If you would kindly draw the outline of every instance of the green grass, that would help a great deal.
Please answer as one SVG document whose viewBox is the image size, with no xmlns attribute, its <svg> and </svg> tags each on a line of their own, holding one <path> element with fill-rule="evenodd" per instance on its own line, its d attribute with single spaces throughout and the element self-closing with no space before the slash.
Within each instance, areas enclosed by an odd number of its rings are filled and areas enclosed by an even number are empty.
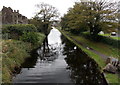
<svg viewBox="0 0 120 85">
<path fill-rule="evenodd" d="M 3 43 L 2 47 L 3 45 L 2 53 L 2 67 L 3 69 L 2 70 L 3 74 L 2 72 L 3 78 L 2 76 L 2 81 L 8 83 L 11 81 L 11 77 L 13 77 L 11 75 L 14 70 L 15 67 L 19 67 L 21 63 L 23 63 L 25 58 L 30 57 L 30 54 L 29 56 L 28 51 L 30 51 L 31 47 L 30 43 L 26 43 L 21 41 L 9 40 L 6 40 L 2 41 Z"/>
<path fill-rule="evenodd" d="M 111 36 L 109 37 L 116 40 L 120 40 L 120 37 L 114 36 L 109 35 L 111 34 L 99 34 L 99 35 L 108 37 Z"/>
<path fill-rule="evenodd" d="M 109 82 L 110 83 L 112 84 L 110 85 L 114 85 L 115 82 L 117 84 L 120 83 L 119 80 L 118 75 L 113 74 L 115 75 L 108 73 L 107 74 L 106 72 L 105 77 Z M 113 84 L 113 82 L 114 82 L 114 83 Z"/>
<path fill-rule="evenodd" d="M 45 35 L 41 33 L 36 33 L 38 34 L 38 38 L 39 38 L 38 44 L 41 45 L 46 36 Z"/>
<path fill-rule="evenodd" d="M 111 37 L 111 38 L 116 40 L 120 40 L 120 37 Z"/>
<path fill-rule="evenodd" d="M 85 53 L 89 54 L 87 55 L 93 58 L 97 63 L 100 67 L 101 66 L 102 69 L 105 65 L 104 61 L 105 62 L 99 55 L 98 55 L 84 48 L 82 48 L 82 45 L 81 47 Z M 80 46 L 79 45 L 79 47 L 80 47 Z M 91 55 L 92 55 L 93 56 L 91 56 Z"/>
<path fill-rule="evenodd" d="M 12 78 L 12 73 L 14 72 L 14 68 L 16 67 L 19 68 L 22 63 L 23 63 L 26 58 L 31 57 L 30 54 L 31 50 L 35 49 L 36 47 L 41 45 L 45 37 L 45 35 L 40 33 L 38 33 L 39 41 L 38 45 L 35 46 L 28 42 L 25 42 L 11 39 L 9 40 L 4 40 L 0 41 L 2 42 L 2 53 L 0 53 L 2 56 L 2 82 L 6 83 L 10 83 Z"/>
<path fill-rule="evenodd" d="M 111 36 L 111 35 L 107 33 L 108 34 L 98 34 L 101 36 L 109 37 L 116 40 L 120 40 L 120 37 L 115 36 Z M 82 32 L 85 34 L 89 34 L 89 32 Z"/>
<path fill-rule="evenodd" d="M 99 63 L 97 64 L 103 68 L 105 65 L 104 61 L 101 57 L 94 53 L 85 48 L 79 44 L 77 43 L 72 39 L 68 36 L 65 34 L 67 33 L 60 30 L 64 36 L 68 38 L 68 39 L 74 43 L 79 47 L 82 49 L 80 50 L 82 50 L 86 53 L 87 53 L 88 56 L 92 57 L 92 59 L 93 59 Z M 91 56 L 91 55 L 92 55 L 93 56 Z"/>
<path fill-rule="evenodd" d="M 109 34 L 100 34 L 98 35 L 105 36 L 112 36 Z"/>
<path fill-rule="evenodd" d="M 105 60 L 104 60 L 98 55 L 85 48 L 76 42 L 67 35 L 65 35 L 69 33 L 70 37 L 71 36 L 82 43 L 83 43 L 92 48 L 102 53 L 108 55 L 106 56 L 110 56 L 120 58 L 120 55 L 117 53 L 120 53 L 120 50 L 117 49 L 102 43 L 96 43 L 92 41 L 86 39 L 80 36 L 73 35 L 68 32 L 62 31 L 60 30 L 64 36 L 68 38 L 68 39 L 74 43 L 79 47 L 89 56 L 96 61 L 101 69 L 101 73 L 102 72 L 102 68 L 105 67 Z M 118 83 L 116 84 L 120 83 L 118 79 L 118 76 L 113 74 L 107 74 L 109 73 L 105 74 L 106 76 L 105 77 L 108 82 L 108 83 L 112 83 L 112 85 L 115 83 Z"/>
<path fill-rule="evenodd" d="M 69 36 L 75 37 L 73 38 L 79 41 L 87 46 L 89 46 L 89 47 L 94 49 L 99 52 L 106 55 L 107 56 L 115 57 L 120 59 L 120 57 L 119 52 L 120 54 L 120 49 L 117 48 L 113 48 L 112 46 L 104 44 L 104 43 L 97 42 L 91 41 L 81 36 L 74 35 L 69 33 L 71 35 Z"/>
</svg>

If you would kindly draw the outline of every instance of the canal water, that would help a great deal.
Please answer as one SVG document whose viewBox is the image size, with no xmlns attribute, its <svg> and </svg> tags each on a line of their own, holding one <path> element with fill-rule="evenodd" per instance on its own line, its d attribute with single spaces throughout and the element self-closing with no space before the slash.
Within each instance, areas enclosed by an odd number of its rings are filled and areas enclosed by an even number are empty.
<svg viewBox="0 0 120 85">
<path fill-rule="evenodd" d="M 36 50 L 36 53 L 32 54 L 32 57 L 27 59 L 26 60 L 22 65 L 22 67 L 20 71 L 13 77 L 13 84 L 16 85 L 20 84 L 22 85 L 26 84 L 30 85 L 40 85 L 44 84 L 51 85 L 49 84 L 56 85 L 66 84 L 71 85 L 78 85 L 81 83 L 85 83 L 85 85 L 106 85 L 106 82 L 103 76 L 100 72 L 97 64 L 83 52 L 76 46 L 63 36 L 57 29 L 53 28 L 48 36 L 45 40 L 42 46 Z"/>
</svg>

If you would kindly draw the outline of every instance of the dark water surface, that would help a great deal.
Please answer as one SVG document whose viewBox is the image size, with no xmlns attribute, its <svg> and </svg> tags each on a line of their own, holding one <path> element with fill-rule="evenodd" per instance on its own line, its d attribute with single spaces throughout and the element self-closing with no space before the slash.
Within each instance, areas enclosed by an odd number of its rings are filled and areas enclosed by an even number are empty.
<svg viewBox="0 0 120 85">
<path fill-rule="evenodd" d="M 37 54 L 32 54 L 34 55 L 30 58 L 26 59 L 25 64 L 24 62 L 20 71 L 13 79 L 13 84 L 16 85 L 20 84 L 37 85 L 45 84 L 50 85 L 50 84 L 55 85 L 67 84 L 70 85 L 82 85 L 79 83 L 85 83 L 85 85 L 106 85 L 106 82 L 103 77 L 98 68 L 98 65 L 90 58 L 83 52 L 72 43 L 68 40 L 56 29 L 52 29 L 50 33 L 46 39 L 45 40 L 42 46 L 37 50 Z"/>
</svg>

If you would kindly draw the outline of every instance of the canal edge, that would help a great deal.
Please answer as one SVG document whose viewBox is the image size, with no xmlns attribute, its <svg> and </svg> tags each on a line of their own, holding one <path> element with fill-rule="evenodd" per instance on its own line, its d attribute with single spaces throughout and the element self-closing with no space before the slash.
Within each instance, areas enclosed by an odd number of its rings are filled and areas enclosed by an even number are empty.
<svg viewBox="0 0 120 85">
<path fill-rule="evenodd" d="M 86 53 L 81 47 L 83 46 L 81 46 L 71 38 L 68 36 L 63 32 L 62 31 L 61 29 L 57 28 L 55 29 L 57 29 L 69 40 L 75 44 L 77 46 L 84 52 L 97 63 L 100 69 L 100 71 L 102 75 L 103 77 L 104 75 L 104 78 L 107 84 L 109 85 L 109 81 L 107 80 L 105 76 L 107 75 L 103 72 L 102 68 L 94 58 L 88 55 L 88 53 Z"/>
</svg>

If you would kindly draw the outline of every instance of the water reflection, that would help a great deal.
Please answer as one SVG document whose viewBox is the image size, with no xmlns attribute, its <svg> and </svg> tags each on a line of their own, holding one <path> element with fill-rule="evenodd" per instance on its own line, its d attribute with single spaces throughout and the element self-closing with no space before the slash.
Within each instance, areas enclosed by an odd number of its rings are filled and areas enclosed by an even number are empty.
<svg viewBox="0 0 120 85">
<path fill-rule="evenodd" d="M 94 85 L 106 85 L 106 82 L 100 72 L 97 64 L 90 58 L 80 49 L 63 36 L 57 29 L 52 29 L 50 33 L 46 39 L 45 39 L 43 44 L 37 51 L 38 55 L 33 55 L 33 57 L 29 59 L 23 64 L 22 73 L 21 73 L 12 81 L 15 82 L 23 82 L 28 83 L 32 82 L 37 83 L 73 83 L 73 85 L 77 84 L 78 85 L 81 83 L 85 83 L 89 85 L 91 84 Z M 31 68 L 28 70 L 26 70 L 26 68 Z M 31 69 L 32 68 L 34 69 Z M 99 83 L 101 84 L 98 84 Z"/>
<path fill-rule="evenodd" d="M 28 62 L 25 62 L 21 65 L 23 69 L 24 68 L 29 68 L 27 69 L 31 68 L 35 68 L 34 67 L 36 64 L 38 57 L 38 55 L 34 53 L 34 56 L 33 54 L 31 55 L 35 57 L 30 57 L 25 60 L 26 61 Z"/>
<path fill-rule="evenodd" d="M 52 45 L 48 44 L 48 38 L 46 37 L 43 43 L 43 46 L 38 50 L 37 51 L 39 55 L 40 60 L 49 61 L 55 61 L 53 60 L 57 59 L 58 55 L 58 51 L 56 49 L 58 48 L 56 48 Z"/>
<path fill-rule="evenodd" d="M 77 84 L 81 83 L 92 84 L 101 85 L 101 84 L 104 85 L 104 81 L 103 77 L 100 72 L 98 68 L 98 65 L 83 52 L 82 51 L 82 50 L 78 48 L 74 49 L 75 47 L 75 45 L 70 42 L 65 41 L 68 39 L 65 39 L 62 35 L 61 37 L 63 41 L 61 42 L 65 44 L 63 54 L 68 56 L 65 58 L 65 59 L 68 65 L 67 69 L 71 70 L 70 71 L 70 76 L 75 83 Z M 100 84 L 98 84 L 99 82 Z"/>
</svg>

